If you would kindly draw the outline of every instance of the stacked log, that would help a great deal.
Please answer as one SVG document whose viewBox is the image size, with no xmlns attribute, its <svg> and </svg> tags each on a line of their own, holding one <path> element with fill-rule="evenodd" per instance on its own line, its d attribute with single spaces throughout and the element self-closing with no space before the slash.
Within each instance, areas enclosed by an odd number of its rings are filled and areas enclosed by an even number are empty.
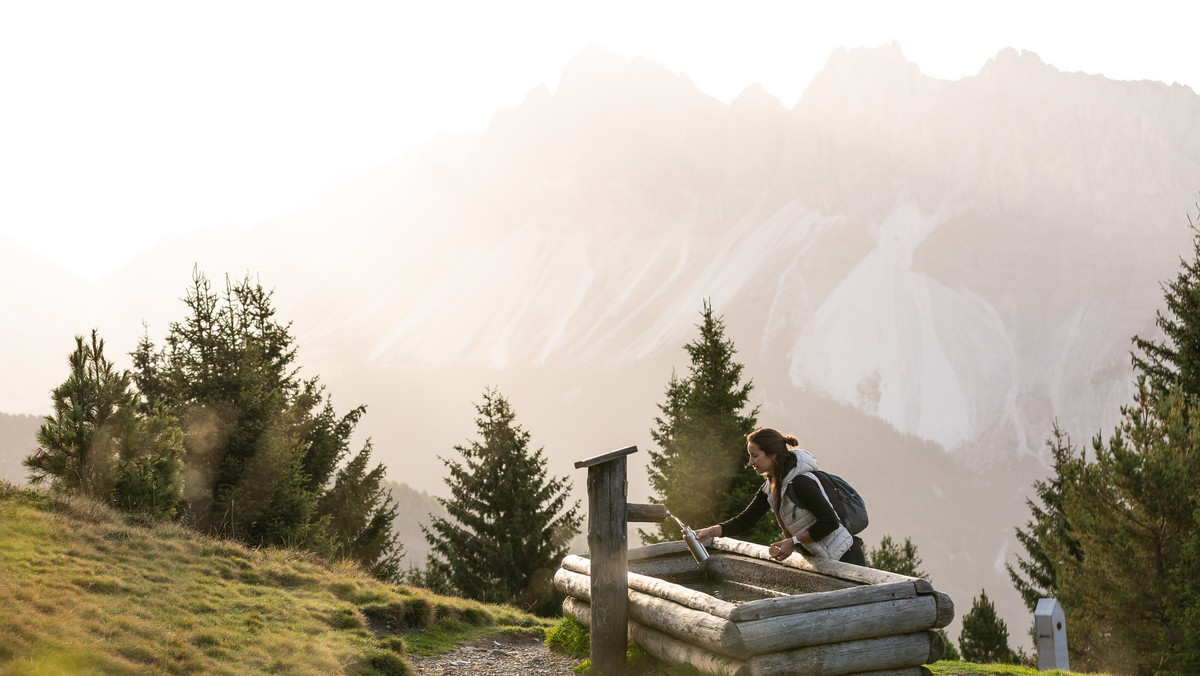
<svg viewBox="0 0 1200 676">
<path fill-rule="evenodd" d="M 668 663 L 687 663 L 705 672 L 753 676 L 781 676 L 785 674 L 928 674 L 922 665 L 939 660 L 945 647 L 934 629 L 946 626 L 953 618 L 953 605 L 948 596 L 937 591 L 925 580 L 829 561 L 809 561 L 796 554 L 782 564 L 771 561 L 765 547 L 718 537 L 708 545 L 711 557 L 706 565 L 717 577 L 753 574 L 771 568 L 773 580 L 781 570 L 800 580 L 812 577 L 819 591 L 734 604 L 643 573 L 658 570 L 680 571 L 697 567 L 682 543 L 669 543 L 630 551 L 630 561 L 641 573 L 628 573 L 629 603 L 628 629 L 630 637 L 649 653 Z M 587 626 L 591 622 L 589 562 L 585 557 L 567 556 L 554 578 L 556 588 L 568 595 L 563 611 Z"/>
</svg>

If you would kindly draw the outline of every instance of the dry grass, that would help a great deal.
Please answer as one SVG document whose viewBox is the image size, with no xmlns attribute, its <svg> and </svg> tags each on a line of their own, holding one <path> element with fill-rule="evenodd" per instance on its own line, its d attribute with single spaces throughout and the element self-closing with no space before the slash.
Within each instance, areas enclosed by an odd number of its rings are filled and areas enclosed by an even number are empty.
<svg viewBox="0 0 1200 676">
<path fill-rule="evenodd" d="M 205 537 L 177 525 L 132 524 L 126 517 L 95 502 L 24 489 L 0 481 L 0 674 L 88 673 L 111 674 L 243 674 L 251 671 L 294 674 L 404 674 L 412 671 L 404 655 L 411 650 L 405 637 L 421 635 L 420 646 L 436 645 L 438 636 L 452 644 L 455 636 L 509 630 L 515 627 L 540 632 L 552 623 L 510 608 L 435 595 L 425 590 L 380 583 L 349 563 L 332 564 L 294 549 L 252 549 L 236 543 Z"/>
</svg>

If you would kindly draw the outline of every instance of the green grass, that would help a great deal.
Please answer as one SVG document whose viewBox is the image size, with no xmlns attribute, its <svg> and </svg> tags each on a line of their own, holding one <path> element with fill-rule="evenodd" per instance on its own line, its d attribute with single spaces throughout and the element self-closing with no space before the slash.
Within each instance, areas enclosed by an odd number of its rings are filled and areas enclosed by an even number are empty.
<svg viewBox="0 0 1200 676">
<path fill-rule="evenodd" d="M 1006 664 L 978 664 L 967 662 L 941 661 L 928 666 L 935 676 L 1063 676 L 1082 675 L 1083 672 L 1056 670 L 1039 671 L 1037 668 Z M 1101 674 L 1092 676 L 1105 676 Z"/>
<path fill-rule="evenodd" d="M 294 549 L 255 548 L 203 536 L 177 525 L 138 523 L 94 501 L 55 495 L 0 482 L 0 674 L 243 674 L 249 672 L 300 674 L 412 674 L 408 654 L 433 654 L 453 648 L 458 642 L 507 631 L 531 632 L 541 637 L 554 622 L 510 608 L 437 595 L 422 589 L 381 583 L 350 563 L 330 563 Z"/>
</svg>

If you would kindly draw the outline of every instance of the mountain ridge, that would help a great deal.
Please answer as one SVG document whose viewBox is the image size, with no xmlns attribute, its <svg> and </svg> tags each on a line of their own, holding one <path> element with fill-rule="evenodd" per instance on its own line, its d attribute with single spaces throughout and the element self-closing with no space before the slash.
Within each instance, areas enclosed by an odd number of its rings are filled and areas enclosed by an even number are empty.
<svg viewBox="0 0 1200 676">
<path fill-rule="evenodd" d="M 67 322 L 51 322 L 22 349 L 31 359 L 4 364 L 18 382 L 39 384 L 22 401 L 40 400 L 62 378 L 70 325 L 99 326 L 115 354 L 132 349 L 144 330 L 156 339 L 178 318 L 193 264 L 214 279 L 251 272 L 275 289 L 279 316 L 293 319 L 302 363 L 345 402 L 369 404 L 360 432 L 373 438 L 381 460 L 415 489 L 437 493 L 444 469 L 437 458 L 472 433 L 470 404 L 486 386 L 499 386 L 547 454 L 550 473 L 576 477 L 571 461 L 634 444 L 647 449 L 657 402 L 672 372 L 686 368 L 682 345 L 693 338 L 701 301 L 710 298 L 755 385 L 761 423 L 816 440 L 816 450 L 877 497 L 870 540 L 885 533 L 911 536 L 957 599 L 989 585 L 1007 618 L 1019 615 L 1002 568 L 1032 480 L 1045 473 L 1043 442 L 1054 419 L 1077 437 L 1111 429 L 1132 392 L 1129 337 L 1155 335 L 1154 313 L 1190 239 L 1187 221 L 1200 173 L 1200 99 L 1189 88 L 1060 71 L 1029 52 L 1002 50 L 975 75 L 952 81 L 930 78 L 892 47 L 838 51 L 792 108 L 752 85 L 726 105 L 664 68 L 595 51 L 578 56 L 557 88 L 535 87 L 518 106 L 498 111 L 485 131 L 428 143 L 389 165 L 357 173 L 286 216 L 247 231 L 203 234 L 145 255 L 93 288 L 82 304 L 55 290 L 40 303 L 74 308 Z M 630 499 L 648 495 L 643 454 L 630 464 Z M 917 484 L 906 492 L 872 471 L 885 459 Z M 37 288 L 37 280 L 2 278 L 14 288 Z M 979 513 L 953 514 L 967 500 Z M 922 481 L 939 475 L 937 491 Z"/>
</svg>

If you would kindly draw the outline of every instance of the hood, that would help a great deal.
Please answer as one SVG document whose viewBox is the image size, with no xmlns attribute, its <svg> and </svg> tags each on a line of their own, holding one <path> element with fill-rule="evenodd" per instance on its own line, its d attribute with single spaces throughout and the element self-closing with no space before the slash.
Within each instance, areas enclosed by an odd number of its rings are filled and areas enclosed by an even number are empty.
<svg viewBox="0 0 1200 676">
<path fill-rule="evenodd" d="M 811 453 L 804 449 L 797 448 L 791 451 L 796 458 L 797 465 L 784 477 L 783 485 L 785 486 L 790 483 L 795 476 L 802 473 L 816 471 L 818 467 L 817 459 Z M 762 491 L 767 494 L 773 505 L 773 496 L 770 490 L 770 480 L 768 479 L 763 484 Z"/>
<path fill-rule="evenodd" d="M 796 456 L 797 462 L 796 468 L 791 472 L 787 478 L 788 481 L 794 473 L 811 472 L 818 469 L 817 459 L 811 453 L 804 449 L 795 449 L 791 452 Z"/>
</svg>

